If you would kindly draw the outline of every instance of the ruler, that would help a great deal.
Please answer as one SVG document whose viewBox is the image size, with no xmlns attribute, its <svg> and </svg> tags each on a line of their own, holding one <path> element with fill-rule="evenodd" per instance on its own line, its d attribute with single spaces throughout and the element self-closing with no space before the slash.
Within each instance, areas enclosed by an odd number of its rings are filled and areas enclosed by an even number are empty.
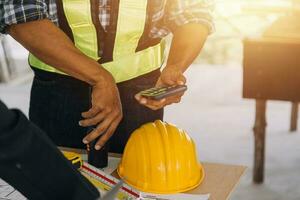
<svg viewBox="0 0 300 200">
<path fill-rule="evenodd" d="M 120 200 L 129 200 L 133 199 L 144 200 L 180 200 L 208 200 L 210 196 L 209 194 L 198 195 L 192 194 L 187 194 L 183 193 L 167 195 L 161 195 L 141 192 L 137 190 L 126 184 L 123 184 L 122 188 L 120 189 L 118 194 L 117 195 L 117 199 Z M 85 162 L 83 162 L 83 164 L 80 170 L 80 172 L 100 190 L 101 196 L 102 196 L 108 191 L 112 189 L 119 181 L 118 179 L 109 174 L 108 174 L 101 170 L 92 166 Z"/>
<path fill-rule="evenodd" d="M 83 175 L 90 181 L 100 190 L 101 194 L 105 193 L 113 188 L 119 181 L 118 179 L 109 174 L 108 174 L 101 170 L 92 166 L 85 162 L 83 162 L 83 164 L 80 170 L 81 174 Z M 140 192 L 125 184 L 124 184 L 119 191 L 117 195 L 117 199 L 122 200 L 140 199 Z"/>
</svg>

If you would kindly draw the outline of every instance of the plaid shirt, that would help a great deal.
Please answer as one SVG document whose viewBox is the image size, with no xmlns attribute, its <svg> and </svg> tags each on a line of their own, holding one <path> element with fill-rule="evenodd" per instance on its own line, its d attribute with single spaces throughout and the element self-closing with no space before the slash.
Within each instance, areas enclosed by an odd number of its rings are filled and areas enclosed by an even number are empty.
<svg viewBox="0 0 300 200">
<path fill-rule="evenodd" d="M 154 7 L 154 13 L 152 16 L 152 25 L 150 35 L 153 38 L 160 38 L 167 35 L 179 26 L 190 23 L 197 23 L 205 25 L 208 29 L 210 33 L 214 31 L 214 27 L 212 19 L 213 0 L 150 0 Z M 44 0 L 28 0 L 24 1 L 16 0 L 0 0 L 0 32 L 4 33 L 7 26 L 45 18 L 49 18 L 53 22 L 58 25 L 57 10 L 55 0 L 49 0 L 48 8 Z M 112 0 L 99 0 L 99 10 L 100 12 L 99 17 L 101 25 L 106 29 L 110 25 L 109 23 L 111 12 L 109 2 Z"/>
<path fill-rule="evenodd" d="M 47 8 L 47 6 L 44 0 L 28 0 L 24 1 L 16 0 L 0 0 L 0 33 L 4 33 L 6 28 L 10 25 L 15 24 L 27 22 L 42 19 L 48 17 Z"/>
</svg>

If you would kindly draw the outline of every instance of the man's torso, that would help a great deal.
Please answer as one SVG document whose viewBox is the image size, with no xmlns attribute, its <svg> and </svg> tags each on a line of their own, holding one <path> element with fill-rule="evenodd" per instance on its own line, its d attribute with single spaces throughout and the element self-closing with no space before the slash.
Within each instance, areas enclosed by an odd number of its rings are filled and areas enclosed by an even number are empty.
<svg viewBox="0 0 300 200">
<path fill-rule="evenodd" d="M 163 20 L 166 10 L 166 0 L 151 0 L 149 1 L 148 2 L 150 9 L 151 7 L 151 12 L 147 12 L 147 19 L 151 18 L 151 28 L 149 32 L 149 36 L 153 38 L 161 38 L 169 34 L 170 30 L 163 24 Z M 117 0 L 98 0 L 99 2 L 99 20 L 101 24 L 105 31 L 107 31 L 107 30 L 111 24 L 111 16 L 117 13 L 112 13 L 112 9 L 111 8 L 112 2 Z M 49 17 L 52 21 L 58 25 L 59 25 L 59 23 L 57 15 L 57 9 L 56 0 L 49 0 L 48 6 L 49 8 Z M 147 0 L 142 0 L 145 1 Z"/>
</svg>

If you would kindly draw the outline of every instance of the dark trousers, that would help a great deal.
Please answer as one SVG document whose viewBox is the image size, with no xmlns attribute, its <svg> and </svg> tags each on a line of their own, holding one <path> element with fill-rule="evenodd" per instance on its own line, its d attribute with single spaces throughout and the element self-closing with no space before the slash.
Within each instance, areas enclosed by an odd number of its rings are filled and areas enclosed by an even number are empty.
<svg viewBox="0 0 300 200">
<path fill-rule="evenodd" d="M 57 145 L 61 146 L 77 148 L 86 148 L 82 142 L 83 137 L 87 134 L 88 129 L 79 126 L 78 122 L 82 119 L 81 112 L 86 111 L 90 108 L 91 96 L 91 87 L 85 83 L 68 76 L 42 71 L 34 68 L 35 76 L 32 86 L 30 104 L 30 119 L 46 132 L 49 136 Z M 118 84 L 123 111 L 123 118 L 114 134 L 110 140 L 108 148 L 110 152 L 122 153 L 131 133 L 142 124 L 163 118 L 163 109 L 157 111 L 153 111 L 141 105 L 135 100 L 134 95 L 140 91 L 154 86 L 160 75 L 160 71 L 156 70 L 152 72 L 131 80 L 123 82 Z"/>
</svg>

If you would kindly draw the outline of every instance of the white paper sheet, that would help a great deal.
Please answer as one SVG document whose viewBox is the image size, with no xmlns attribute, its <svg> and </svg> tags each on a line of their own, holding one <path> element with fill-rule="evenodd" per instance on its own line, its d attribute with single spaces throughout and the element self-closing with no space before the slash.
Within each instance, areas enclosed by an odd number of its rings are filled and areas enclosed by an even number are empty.
<svg viewBox="0 0 300 200">
<path fill-rule="evenodd" d="M 208 194 L 202 195 L 184 194 L 165 195 L 160 195 L 146 194 L 141 194 L 142 196 L 141 200 L 209 200 L 210 195 Z"/>
<path fill-rule="evenodd" d="M 16 190 L 11 186 L 7 183 L 1 179 L 0 180 L 0 200 L 26 200 L 26 199 L 21 193 Z"/>
</svg>

